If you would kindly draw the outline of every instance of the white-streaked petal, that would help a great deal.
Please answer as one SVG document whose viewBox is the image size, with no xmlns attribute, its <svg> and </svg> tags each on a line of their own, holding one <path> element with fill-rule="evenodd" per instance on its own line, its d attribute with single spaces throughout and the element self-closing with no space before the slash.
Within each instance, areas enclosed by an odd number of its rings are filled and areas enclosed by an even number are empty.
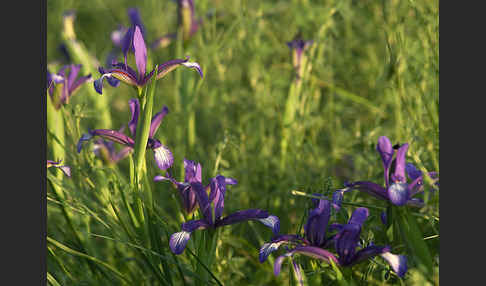
<svg viewBox="0 0 486 286">
<path fill-rule="evenodd" d="M 154 158 L 160 170 L 165 170 L 171 167 L 173 163 L 174 159 L 172 153 L 166 146 L 162 145 L 161 146 L 154 149 L 153 150 L 154 154 Z"/>
<path fill-rule="evenodd" d="M 266 226 L 271 228 L 274 234 L 278 234 L 280 229 L 280 222 L 278 217 L 273 215 L 271 215 L 266 218 L 262 219 L 257 219 Z"/>
<path fill-rule="evenodd" d="M 381 254 L 381 258 L 382 256 L 389 264 L 392 268 L 395 273 L 400 277 L 403 277 L 407 270 L 407 261 L 406 256 L 393 254 L 389 252 L 386 252 Z"/>
<path fill-rule="evenodd" d="M 184 250 L 189 239 L 190 239 L 190 235 L 191 233 L 186 231 L 183 231 L 172 234 L 170 238 L 169 245 L 171 249 L 174 254 L 181 254 Z"/>
</svg>

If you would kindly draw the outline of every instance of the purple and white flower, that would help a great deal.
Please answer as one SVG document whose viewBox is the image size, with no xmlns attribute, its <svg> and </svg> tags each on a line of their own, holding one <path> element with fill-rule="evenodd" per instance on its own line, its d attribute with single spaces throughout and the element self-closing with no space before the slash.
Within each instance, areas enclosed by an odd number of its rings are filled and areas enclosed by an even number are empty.
<svg viewBox="0 0 486 286">
<path fill-rule="evenodd" d="M 83 134 L 79 140 L 77 146 L 78 153 L 80 152 L 85 142 L 90 140 L 94 137 L 97 136 L 107 140 L 121 144 L 127 147 L 120 152 L 122 152 L 120 156 L 124 157 L 133 150 L 135 143 L 134 139 L 136 135 L 136 131 L 140 110 L 140 105 L 138 99 L 130 99 L 129 104 L 131 114 L 131 118 L 128 123 L 128 127 L 131 137 L 119 131 L 104 129 L 100 129 L 90 130 L 87 134 Z M 165 170 L 172 166 L 173 162 L 173 156 L 171 151 L 157 139 L 154 136 L 164 117 L 170 110 L 165 105 L 161 110 L 152 117 L 147 147 L 153 151 L 156 164 L 161 170 Z"/>
</svg>

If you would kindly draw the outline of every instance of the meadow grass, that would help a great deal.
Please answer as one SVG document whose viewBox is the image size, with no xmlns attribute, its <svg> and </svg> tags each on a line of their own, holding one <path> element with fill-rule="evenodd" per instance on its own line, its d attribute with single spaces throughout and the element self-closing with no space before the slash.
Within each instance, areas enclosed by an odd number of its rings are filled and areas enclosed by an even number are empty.
<svg viewBox="0 0 486 286">
<path fill-rule="evenodd" d="M 394 143 L 410 143 L 407 160 L 424 171 L 439 171 L 439 1 L 308 1 L 195 0 L 196 16 L 205 18 L 203 24 L 189 42 L 176 41 L 166 48 L 148 52 L 151 65 L 188 55 L 202 66 L 204 78 L 187 69 L 178 69 L 155 83 L 153 108 L 154 113 L 167 104 L 170 110 L 157 133 L 157 138 L 171 149 L 174 155 L 173 175 L 180 181 L 184 177 L 183 158 L 201 162 L 203 182 L 218 174 L 238 179 L 238 184 L 227 191 L 225 213 L 248 208 L 263 208 L 281 219 L 281 233 L 298 233 L 310 205 L 310 199 L 298 192 L 330 194 L 346 181 L 363 180 L 383 182 L 382 163 L 375 149 L 378 136 L 386 135 Z M 60 111 L 64 119 L 63 158 L 51 158 L 59 155 L 53 146 L 59 144 L 54 134 L 48 134 L 47 158 L 60 159 L 72 168 L 72 178 L 66 178 L 56 169 L 48 170 L 48 193 L 47 254 L 48 282 L 53 285 L 203 285 L 221 283 L 225 285 L 278 285 L 294 283 L 291 267 L 286 263 L 280 276 L 273 275 L 273 257 L 262 264 L 258 261 L 258 250 L 263 243 L 270 240 L 271 232 L 260 224 L 251 222 L 218 229 L 212 263 L 197 255 L 197 249 L 207 238 L 206 232 L 195 232 L 184 254 L 176 256 L 169 251 L 168 238 L 186 219 L 180 210 L 177 191 L 168 183 L 151 181 L 154 176 L 161 174 L 151 156 L 147 156 L 146 170 L 150 192 L 134 196 L 130 189 L 130 159 L 124 159 L 116 165 L 108 165 L 87 150 L 77 154 L 76 144 L 83 133 L 95 128 L 118 129 L 129 121 L 128 100 L 137 96 L 131 87 L 121 84 L 117 89 L 105 84 L 103 95 L 96 94 L 90 82 L 82 87 Z M 103 64 L 112 47 L 110 33 L 120 24 L 130 26 L 126 8 L 138 7 L 145 26 L 147 43 L 177 29 L 177 5 L 172 1 L 49 1 L 47 5 L 47 58 L 50 71 L 56 71 L 67 62 L 57 47 L 66 40 L 63 34 L 63 13 L 68 10 L 76 10 L 74 25 L 77 39 L 89 54 Z M 425 207 L 413 211 L 433 260 L 434 271 L 420 271 L 411 256 L 408 275 L 399 280 L 379 258 L 357 265 L 343 273 L 360 285 L 415 285 L 438 284 L 439 230 L 439 192 L 426 192 Z M 295 78 L 290 50 L 286 45 L 298 32 L 315 43 L 306 51 L 307 61 L 306 70 L 295 105 L 295 116 L 290 124 L 284 124 L 285 107 Z M 357 191 L 345 196 L 343 220 L 358 206 L 368 206 L 371 214 L 364 233 L 365 241 L 381 238 L 380 212 L 387 205 Z M 339 283 L 330 265 L 298 257 L 310 285 L 332 285 Z M 100 78 L 95 66 L 74 55 L 76 65 L 80 63 L 95 79 Z M 289 130 L 288 146 L 285 156 L 280 150 L 283 130 Z M 145 204 L 141 211 L 130 207 L 138 198 Z M 396 253 L 406 253 L 405 244 L 392 245 Z"/>
</svg>

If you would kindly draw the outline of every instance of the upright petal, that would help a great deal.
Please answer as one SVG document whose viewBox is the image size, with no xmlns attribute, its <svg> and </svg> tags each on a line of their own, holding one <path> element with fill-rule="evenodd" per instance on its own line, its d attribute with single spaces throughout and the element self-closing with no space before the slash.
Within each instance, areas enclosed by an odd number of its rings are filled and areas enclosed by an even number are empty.
<svg viewBox="0 0 486 286">
<path fill-rule="evenodd" d="M 202 183 L 202 174 L 201 176 L 202 169 L 200 164 L 195 162 L 195 161 L 184 159 L 185 178 L 185 182 L 190 182 L 188 183 L 197 182 Z"/>
<path fill-rule="evenodd" d="M 369 214 L 369 210 L 367 208 L 363 207 L 358 207 L 353 213 L 351 217 L 348 222 L 348 224 L 355 224 L 361 226 L 363 225 L 364 221 L 368 218 Z"/>
<path fill-rule="evenodd" d="M 392 176 L 392 181 L 394 182 L 398 182 L 405 183 L 406 181 L 405 170 L 406 158 L 406 154 L 409 146 L 407 142 L 398 148 L 395 163 L 395 170 L 393 175 Z"/>
<path fill-rule="evenodd" d="M 218 227 L 233 224 L 251 220 L 257 220 L 261 219 L 266 218 L 269 216 L 268 212 L 263 210 L 257 209 L 249 209 L 247 210 L 242 210 L 231 214 L 216 222 L 215 226 Z"/>
<path fill-rule="evenodd" d="M 138 99 L 130 99 L 129 102 L 129 106 L 131 114 L 131 118 L 128 124 L 128 128 L 132 136 L 135 137 L 136 135 L 136 127 L 137 127 L 140 110 L 140 105 Z M 153 136 L 148 136 L 151 137 Z"/>
<path fill-rule="evenodd" d="M 213 219 L 212 218 L 212 214 L 211 205 L 208 196 L 204 187 L 201 183 L 197 182 L 191 182 L 190 184 L 193 191 L 195 192 L 196 196 L 199 206 L 200 210 L 202 213 L 206 222 L 209 224 L 214 225 Z"/>
<path fill-rule="evenodd" d="M 151 123 L 149 135 L 150 138 L 153 138 L 155 133 L 159 127 L 162 121 L 166 114 L 168 114 L 169 110 L 167 106 L 164 105 L 164 106 L 161 111 L 160 111 L 154 115 L 151 121 Z"/>
<path fill-rule="evenodd" d="M 319 202 L 318 206 L 314 209 L 310 211 L 307 221 L 304 227 L 306 238 L 310 241 L 311 245 L 316 246 L 321 246 L 325 243 L 326 237 L 326 232 L 330 216 L 330 201 L 321 199 Z"/>
<path fill-rule="evenodd" d="M 135 58 L 136 63 L 139 74 L 138 81 L 140 81 L 144 78 L 146 70 L 147 56 L 147 51 L 143 36 L 139 27 L 140 26 L 135 26 L 134 34 L 133 38 L 133 42 Z"/>
<path fill-rule="evenodd" d="M 209 200 L 210 202 L 214 202 L 214 213 L 215 221 L 219 220 L 220 219 L 223 212 L 224 206 L 224 198 L 226 190 L 226 179 L 224 176 L 218 175 L 215 178 L 211 179 Z"/>
<path fill-rule="evenodd" d="M 71 64 L 70 66 L 70 70 L 67 83 L 69 91 L 70 89 L 71 91 L 71 87 L 74 83 L 78 75 L 82 65 L 78 64 L 79 65 Z"/>
<path fill-rule="evenodd" d="M 375 183 L 366 181 L 356 181 L 358 182 L 348 183 L 345 186 L 351 189 L 358 190 L 369 194 L 377 198 L 385 200 L 388 200 L 388 197 L 386 189 L 379 185 Z"/>
<path fill-rule="evenodd" d="M 140 29 L 143 36 L 145 36 L 145 28 L 141 19 L 140 13 L 139 12 L 137 8 L 128 8 L 127 12 L 131 22 L 132 26 L 138 26 Z"/>
<path fill-rule="evenodd" d="M 351 265 L 354 261 L 354 257 L 356 252 L 356 248 L 358 245 L 359 240 L 359 236 L 361 232 L 361 226 L 356 224 L 349 224 L 344 225 L 335 238 L 335 248 L 339 256 L 340 264 L 345 265 Z"/>
<path fill-rule="evenodd" d="M 386 184 L 388 187 L 389 177 L 389 169 L 390 169 L 393 157 L 394 151 L 393 147 L 389 139 L 385 136 L 382 136 L 378 139 L 378 143 L 376 148 L 380 155 L 383 161 L 384 173 Z"/>
</svg>

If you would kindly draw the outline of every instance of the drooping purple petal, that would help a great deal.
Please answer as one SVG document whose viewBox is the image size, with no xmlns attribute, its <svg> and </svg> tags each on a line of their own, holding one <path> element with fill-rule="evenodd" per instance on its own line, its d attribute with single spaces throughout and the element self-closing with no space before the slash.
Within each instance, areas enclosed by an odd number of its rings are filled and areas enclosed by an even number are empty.
<svg viewBox="0 0 486 286">
<path fill-rule="evenodd" d="M 144 39 L 140 29 L 139 26 L 135 26 L 133 41 L 134 51 L 136 64 L 139 74 L 138 82 L 139 81 L 141 81 L 145 75 L 146 70 L 147 56 L 147 51 Z"/>
<path fill-rule="evenodd" d="M 392 176 L 392 181 L 395 182 L 399 182 L 404 183 L 406 182 L 405 169 L 406 159 L 406 155 L 409 145 L 408 143 L 404 143 L 406 144 L 401 145 L 397 151 L 396 159 L 395 164 L 395 170 L 393 175 Z"/>
<path fill-rule="evenodd" d="M 407 271 L 408 267 L 407 266 L 407 260 L 406 256 L 393 254 L 389 252 L 386 252 L 381 254 L 381 258 L 382 256 L 388 263 L 392 268 L 395 273 L 400 277 L 403 277 Z"/>
<path fill-rule="evenodd" d="M 168 61 L 158 66 L 157 75 L 156 79 L 159 79 L 163 77 L 168 73 L 178 67 L 182 65 L 187 67 L 196 69 L 201 77 L 202 79 L 203 75 L 203 74 L 201 69 L 198 63 L 192 62 L 188 62 L 189 58 L 190 57 L 186 57 L 186 59 L 176 59 Z"/>
<path fill-rule="evenodd" d="M 291 251 L 279 257 L 275 260 L 274 267 L 274 274 L 277 275 L 280 273 L 282 263 L 284 258 L 291 256 L 297 253 L 321 260 L 328 263 L 332 260 L 336 265 L 340 265 L 338 259 L 330 252 L 326 250 L 322 249 L 318 247 L 308 246 L 299 246 Z"/>
<path fill-rule="evenodd" d="M 137 78 L 132 75 L 131 74 L 127 69 L 112 69 L 107 71 L 100 67 L 99 70 L 102 75 L 100 78 L 94 81 L 94 87 L 96 91 L 100 94 L 102 94 L 102 89 L 103 79 L 107 78 L 107 80 L 112 77 L 118 80 L 122 81 L 127 84 L 130 85 L 136 86 L 137 84 Z M 109 84 L 113 86 L 112 82 Z"/>
<path fill-rule="evenodd" d="M 274 265 L 274 275 L 277 276 L 278 276 L 281 270 L 281 266 L 283 262 L 283 260 L 287 257 L 289 257 L 293 255 L 293 254 L 292 250 L 291 252 L 288 252 L 283 255 L 280 256 L 275 260 Z"/>
<path fill-rule="evenodd" d="M 389 139 L 385 136 L 381 136 L 378 140 L 378 143 L 376 149 L 379 153 L 381 157 L 383 162 L 385 181 L 387 186 L 388 186 L 389 180 L 389 172 L 392 162 L 394 151 L 393 147 Z"/>
<path fill-rule="evenodd" d="M 210 226 L 206 221 L 202 220 L 193 220 L 182 224 L 182 231 L 172 234 L 169 241 L 169 245 L 172 252 L 177 255 L 181 254 L 184 250 L 190 238 L 192 232 L 198 229 L 202 229 L 210 227 Z"/>
<path fill-rule="evenodd" d="M 294 242 L 295 243 L 301 243 L 304 239 L 296 235 L 281 235 L 276 237 L 275 237 L 271 242 L 263 244 L 259 252 L 259 260 L 262 264 L 267 259 L 270 254 L 278 249 L 282 244 Z"/>
<path fill-rule="evenodd" d="M 154 158 L 157 165 L 161 170 L 165 170 L 171 167 L 173 163 L 174 159 L 172 153 L 169 149 L 169 148 L 163 145 L 159 143 L 160 144 L 155 144 L 156 147 L 152 148 L 152 149 L 154 153 Z"/>
<path fill-rule="evenodd" d="M 155 133 L 159 127 L 165 115 L 168 114 L 169 110 L 167 106 L 163 105 L 165 106 L 159 112 L 154 115 L 151 121 L 149 136 L 151 138 L 153 138 Z"/>
<path fill-rule="evenodd" d="M 129 73 L 127 68 L 126 70 L 120 69 L 111 69 L 113 70 L 109 70 L 110 75 L 115 78 L 129 85 L 135 86 L 139 85 L 138 84 L 137 78 L 132 76 L 130 72 Z"/>
<path fill-rule="evenodd" d="M 357 264 L 363 261 L 386 252 L 390 252 L 390 247 L 386 246 L 382 246 L 370 245 L 358 251 L 355 256 L 351 265 Z"/>
<path fill-rule="evenodd" d="M 129 102 L 129 106 L 131 114 L 131 118 L 128 124 L 128 128 L 130 132 L 130 133 L 134 138 L 136 135 L 136 127 L 137 127 L 140 110 L 140 105 L 138 99 L 130 99 Z M 151 137 L 153 136 L 148 136 Z"/>
<path fill-rule="evenodd" d="M 98 129 L 94 130 L 91 130 L 90 133 L 93 136 L 99 136 L 108 140 L 128 146 L 133 147 L 134 147 L 134 140 L 126 135 L 120 132 L 114 130 L 102 129 Z"/>
<path fill-rule="evenodd" d="M 279 233 L 280 229 L 280 221 L 278 217 L 273 215 L 269 215 L 267 218 L 259 219 L 257 220 L 259 221 L 266 226 L 272 229 L 273 234 L 276 235 Z"/>
<path fill-rule="evenodd" d="M 82 149 L 84 142 L 86 142 L 92 139 L 93 137 L 94 136 L 89 133 L 85 134 L 83 134 L 79 140 L 78 139 L 77 148 L 77 152 L 80 153 Z"/>
<path fill-rule="evenodd" d="M 387 200 L 388 196 L 385 188 L 375 183 L 366 181 L 356 181 L 358 182 L 348 183 L 347 182 L 346 187 L 364 192 L 374 196 L 375 197 L 380 199 Z"/>
<path fill-rule="evenodd" d="M 318 206 L 310 211 L 307 221 L 304 227 L 306 238 L 310 241 L 311 245 L 316 246 L 321 246 L 325 243 L 326 237 L 326 232 L 330 216 L 331 209 L 329 201 L 323 199 L 319 201 Z"/>
<path fill-rule="evenodd" d="M 408 188 L 408 184 L 406 183 L 397 182 L 390 185 L 387 191 L 388 193 L 389 200 L 394 204 L 398 206 L 401 206 L 406 204 L 410 197 L 409 194 Z"/>
<path fill-rule="evenodd" d="M 184 231 L 183 231 L 172 234 L 169 241 L 169 245 L 172 252 L 177 255 L 181 254 L 184 250 L 190 238 L 190 232 Z"/>
<path fill-rule="evenodd" d="M 267 211 L 258 209 L 249 209 L 247 210 L 242 210 L 231 214 L 216 222 L 215 226 L 218 227 L 227 225 L 234 224 L 250 220 L 257 220 L 265 218 L 267 218 L 269 215 Z"/>
</svg>

